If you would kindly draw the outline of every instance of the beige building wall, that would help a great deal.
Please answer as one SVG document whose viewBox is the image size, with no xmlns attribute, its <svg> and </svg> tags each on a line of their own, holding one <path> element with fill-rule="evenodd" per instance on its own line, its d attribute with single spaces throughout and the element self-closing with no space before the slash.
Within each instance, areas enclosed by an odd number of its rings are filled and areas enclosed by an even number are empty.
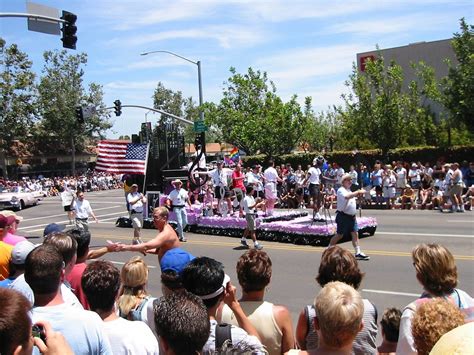
<svg viewBox="0 0 474 355">
<path fill-rule="evenodd" d="M 357 54 L 357 65 L 359 71 L 364 71 L 364 62 L 369 58 L 377 58 L 382 55 L 387 66 L 392 60 L 402 67 L 405 76 L 404 81 L 404 88 L 407 88 L 409 82 L 416 79 L 415 72 L 411 66 L 411 63 L 417 63 L 422 60 L 428 65 L 434 68 L 435 72 L 435 76 L 438 81 L 448 75 L 448 67 L 445 61 L 448 59 L 456 66 L 457 62 L 454 51 L 451 45 L 452 38 L 429 42 L 419 42 L 399 47 L 370 51 Z M 442 108 L 426 99 L 426 104 L 429 105 L 438 118 Z"/>
</svg>

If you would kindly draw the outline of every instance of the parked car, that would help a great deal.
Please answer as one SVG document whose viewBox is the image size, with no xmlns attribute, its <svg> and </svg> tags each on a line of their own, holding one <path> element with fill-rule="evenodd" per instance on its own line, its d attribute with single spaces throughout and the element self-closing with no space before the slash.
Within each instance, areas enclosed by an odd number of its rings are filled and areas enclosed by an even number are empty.
<svg viewBox="0 0 474 355">
<path fill-rule="evenodd" d="M 0 210 L 7 209 L 12 209 L 18 211 L 28 206 L 34 206 L 38 204 L 38 198 L 31 192 L 20 192 L 13 190 L 8 190 L 6 189 L 0 192 Z"/>
</svg>

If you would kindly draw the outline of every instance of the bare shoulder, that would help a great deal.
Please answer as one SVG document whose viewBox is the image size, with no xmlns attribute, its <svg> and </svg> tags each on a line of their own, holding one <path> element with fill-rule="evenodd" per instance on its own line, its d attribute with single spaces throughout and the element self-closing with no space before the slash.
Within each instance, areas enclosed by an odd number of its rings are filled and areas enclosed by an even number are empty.
<svg viewBox="0 0 474 355">
<path fill-rule="evenodd" d="M 274 303 L 273 308 L 273 312 L 275 319 L 279 325 L 289 320 L 291 323 L 291 315 L 289 311 L 286 306 L 280 305 L 275 305 Z"/>
</svg>

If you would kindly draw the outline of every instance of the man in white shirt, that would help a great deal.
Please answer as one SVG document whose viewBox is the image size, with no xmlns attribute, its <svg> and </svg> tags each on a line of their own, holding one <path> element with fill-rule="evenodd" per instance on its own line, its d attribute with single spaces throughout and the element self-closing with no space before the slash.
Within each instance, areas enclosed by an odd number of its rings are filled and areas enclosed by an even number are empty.
<svg viewBox="0 0 474 355">
<path fill-rule="evenodd" d="M 273 216 L 274 206 L 277 199 L 278 199 L 277 194 L 277 182 L 284 182 L 278 175 L 277 171 L 274 167 L 274 161 L 270 159 L 269 163 L 269 167 L 264 171 L 265 190 L 266 208 L 266 212 L 267 216 Z"/>
<path fill-rule="evenodd" d="M 232 205 L 230 197 L 230 193 L 228 185 L 228 178 L 231 173 L 232 175 L 232 170 L 224 167 L 224 161 L 217 161 L 217 168 L 208 173 L 212 179 L 214 187 L 215 196 L 218 201 L 218 211 L 222 211 L 222 204 L 224 200 L 226 200 L 228 213 L 232 213 Z"/>
<path fill-rule="evenodd" d="M 88 224 L 88 219 L 90 214 L 97 224 L 99 222 L 94 213 L 88 200 L 84 199 L 84 192 L 80 191 L 77 195 L 77 199 L 73 203 L 72 208 L 75 214 L 75 221 L 76 227 L 87 230 L 89 229 Z"/>
<path fill-rule="evenodd" d="M 313 201 L 313 214 L 315 220 L 321 220 L 322 218 L 319 212 L 321 205 L 320 184 L 321 186 L 321 172 L 320 165 L 323 160 L 319 160 L 316 157 L 313 161 L 313 166 L 308 169 L 307 176 L 303 183 L 304 187 L 308 181 L 309 182 L 308 189 L 311 197 Z"/>
<path fill-rule="evenodd" d="M 143 218 L 144 204 L 147 200 L 143 194 L 138 192 L 138 184 L 131 184 L 131 192 L 127 196 L 127 200 L 129 207 L 130 218 L 132 222 L 132 226 L 134 231 L 133 237 L 132 244 L 138 244 L 142 243 L 140 236 L 140 232 L 143 225 Z"/>
<path fill-rule="evenodd" d="M 242 246 L 248 247 L 246 238 L 249 234 L 252 240 L 253 240 L 255 249 L 261 250 L 264 247 L 256 241 L 255 222 L 255 217 L 256 213 L 255 209 L 262 206 L 266 203 L 263 201 L 256 203 L 252 193 L 254 189 L 252 185 L 248 185 L 246 189 L 246 194 L 245 198 L 241 202 L 245 215 L 247 226 L 242 237 L 241 242 Z"/>
<path fill-rule="evenodd" d="M 114 355 L 140 354 L 155 355 L 159 354 L 158 342 L 152 331 L 146 323 L 141 321 L 133 321 L 127 320 L 118 316 L 115 303 L 118 297 L 120 286 L 120 272 L 110 261 L 100 260 L 92 263 L 87 266 L 82 277 L 82 287 L 89 303 L 91 310 L 98 314 L 103 321 L 104 330 L 109 339 L 111 346 Z"/>
<path fill-rule="evenodd" d="M 170 193 L 166 201 L 166 204 L 171 211 L 173 211 L 176 217 L 177 227 L 177 233 L 180 241 L 183 242 L 187 241 L 184 235 L 184 230 L 187 225 L 187 221 L 186 204 L 191 205 L 190 199 L 186 190 L 182 188 L 182 184 L 181 180 L 177 179 L 172 182 L 174 189 Z"/>
<path fill-rule="evenodd" d="M 73 190 L 65 183 L 63 185 L 63 190 L 60 194 L 60 196 L 63 208 L 66 213 L 69 220 L 69 224 L 73 225 L 73 217 L 72 204 L 75 198 L 75 194 Z"/>
<path fill-rule="evenodd" d="M 359 260 L 369 260 L 370 258 L 362 252 L 359 245 L 358 230 L 356 219 L 356 197 L 365 195 L 365 190 L 361 189 L 351 193 L 350 187 L 351 185 L 351 174 L 345 174 L 341 180 L 342 185 L 337 192 L 337 213 L 335 221 L 336 221 L 337 229 L 336 234 L 330 239 L 329 247 L 336 245 L 339 240 L 342 239 L 345 234 L 350 233 L 352 238 L 352 243 L 355 250 L 355 257 Z"/>
<path fill-rule="evenodd" d="M 256 165 L 251 166 L 251 171 L 246 174 L 247 184 L 248 185 L 252 185 L 254 188 L 254 197 L 264 199 L 265 197 L 263 189 L 262 177 L 259 171 L 260 170 L 260 166 Z"/>
<path fill-rule="evenodd" d="M 54 330 L 63 334 L 75 354 L 112 354 L 110 343 L 104 332 L 102 321 L 96 313 L 76 308 L 65 302 L 60 291 L 60 285 L 64 277 L 64 263 L 63 258 L 58 249 L 50 245 L 41 245 L 33 250 L 27 258 L 25 266 L 25 279 L 33 291 L 35 300 L 34 306 L 31 311 L 31 318 L 33 323 L 41 321 L 48 321 Z M 39 354 L 38 349 L 34 349 L 34 354 Z"/>
</svg>

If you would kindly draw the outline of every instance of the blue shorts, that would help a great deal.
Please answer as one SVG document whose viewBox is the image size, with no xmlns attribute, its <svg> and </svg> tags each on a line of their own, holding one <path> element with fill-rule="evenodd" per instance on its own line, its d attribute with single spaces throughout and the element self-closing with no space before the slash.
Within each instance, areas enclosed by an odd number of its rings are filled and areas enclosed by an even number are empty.
<svg viewBox="0 0 474 355">
<path fill-rule="evenodd" d="M 337 212 L 336 215 L 335 222 L 336 220 L 337 230 L 337 234 L 342 235 L 353 232 L 358 232 L 358 228 L 357 224 L 356 217 L 341 213 L 342 212 Z"/>
</svg>

